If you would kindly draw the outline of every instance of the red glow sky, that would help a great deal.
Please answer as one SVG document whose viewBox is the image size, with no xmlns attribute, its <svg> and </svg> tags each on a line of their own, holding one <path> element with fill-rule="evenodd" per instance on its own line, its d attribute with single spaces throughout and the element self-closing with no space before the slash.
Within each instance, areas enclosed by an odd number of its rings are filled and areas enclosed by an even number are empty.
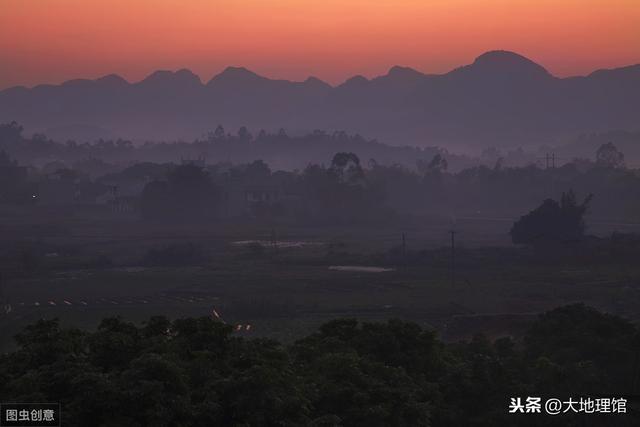
<svg viewBox="0 0 640 427">
<path fill-rule="evenodd" d="M 335 84 L 355 74 L 370 76 L 383 74 L 393 65 L 409 66 L 424 72 L 440 73 L 470 62 L 484 51 L 498 49 L 513 50 L 541 64 L 558 76 L 586 74 L 596 69 L 640 63 L 640 0 L 0 0 L 0 88 L 21 84 L 56 83 L 79 77 L 94 78 L 116 72 L 130 81 L 140 80 L 156 69 L 189 68 L 206 81 L 229 65 L 244 66 L 268 77 L 302 80 L 311 74 Z"/>
</svg>

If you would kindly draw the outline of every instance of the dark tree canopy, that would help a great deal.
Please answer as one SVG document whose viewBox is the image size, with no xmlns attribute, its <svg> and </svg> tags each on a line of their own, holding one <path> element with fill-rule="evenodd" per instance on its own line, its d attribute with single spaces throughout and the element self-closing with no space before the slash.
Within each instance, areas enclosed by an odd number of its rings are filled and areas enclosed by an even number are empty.
<svg viewBox="0 0 640 427">
<path fill-rule="evenodd" d="M 604 144 L 599 147 L 596 153 L 596 164 L 603 167 L 612 168 L 616 168 L 623 167 L 625 163 L 625 159 L 624 154 L 611 142 L 609 142 Z"/>
<path fill-rule="evenodd" d="M 22 140 L 23 127 L 18 124 L 17 122 L 13 121 L 14 122 L 4 124 L 0 124 L 0 143 L 3 145 L 10 145 L 18 143 Z"/>
<path fill-rule="evenodd" d="M 334 155 L 330 170 L 341 182 L 354 185 L 360 183 L 364 177 L 364 173 L 360 164 L 360 160 L 356 154 L 349 152 L 339 152 Z"/>
<path fill-rule="evenodd" d="M 540 247 L 561 244 L 572 244 L 581 240 L 584 236 L 585 228 L 584 216 L 587 211 L 592 195 L 587 196 L 582 203 L 578 204 L 574 192 L 570 191 L 562 194 L 560 202 L 552 199 L 547 199 L 538 207 L 514 223 L 510 232 L 513 243 Z"/>
<path fill-rule="evenodd" d="M 288 346 L 266 339 L 248 339 L 232 334 L 232 327 L 210 318 L 187 318 L 171 321 L 163 317 L 151 317 L 142 327 L 116 318 L 104 319 L 95 332 L 61 328 L 57 320 L 40 320 L 16 336 L 17 350 L 0 355 L 0 396 L 17 401 L 61 401 L 66 426 L 326 426 L 384 427 L 389 426 L 538 426 L 544 415 L 520 416 L 506 413 L 510 396 L 619 396 L 632 394 L 632 375 L 640 345 L 637 327 L 625 320 L 578 304 L 557 308 L 538 317 L 520 341 L 505 337 L 492 341 L 479 335 L 466 343 L 444 344 L 433 332 L 408 321 L 392 320 L 382 323 L 360 322 L 354 319 L 336 319 L 322 326 L 318 331 Z M 639 413 L 630 408 L 628 413 L 596 418 L 597 425 L 623 427 L 638 425 Z M 579 415 L 568 413 L 544 419 L 544 426 L 581 426 Z"/>
<path fill-rule="evenodd" d="M 152 181 L 145 186 L 141 196 L 141 209 L 144 217 L 150 219 L 211 219 L 215 211 L 218 194 L 217 188 L 212 182 L 208 174 L 201 167 L 191 164 L 184 164 L 176 167 L 169 172 L 166 181 Z"/>
</svg>

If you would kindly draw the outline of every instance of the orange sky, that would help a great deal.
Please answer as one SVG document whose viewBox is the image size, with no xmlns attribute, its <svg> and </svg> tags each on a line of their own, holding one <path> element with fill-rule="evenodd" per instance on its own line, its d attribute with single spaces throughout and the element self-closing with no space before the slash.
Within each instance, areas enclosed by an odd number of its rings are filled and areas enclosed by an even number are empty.
<svg viewBox="0 0 640 427">
<path fill-rule="evenodd" d="M 369 76 L 384 74 L 391 65 L 406 65 L 425 72 L 444 72 L 471 61 L 482 52 L 494 49 L 514 50 L 545 66 L 553 73 L 560 76 L 589 73 L 595 69 L 640 63 L 640 0 L 0 0 L 0 88 L 21 84 L 28 86 L 44 82 L 56 83 L 76 77 L 94 78 L 116 72 L 131 81 L 139 80 L 154 70 L 189 68 L 205 81 L 228 65 L 242 65 L 266 76 L 302 80 L 311 74 L 335 84 L 354 74 Z"/>
</svg>

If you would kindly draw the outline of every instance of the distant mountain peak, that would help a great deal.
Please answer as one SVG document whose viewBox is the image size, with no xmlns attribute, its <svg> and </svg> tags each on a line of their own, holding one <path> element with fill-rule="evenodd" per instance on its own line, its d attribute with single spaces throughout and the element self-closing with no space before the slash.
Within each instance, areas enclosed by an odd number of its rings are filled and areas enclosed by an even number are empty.
<svg viewBox="0 0 640 427">
<path fill-rule="evenodd" d="M 305 79 L 305 82 L 312 83 L 316 83 L 321 82 L 319 83 L 324 83 L 323 81 L 318 78 L 314 76 L 310 76 Z"/>
<path fill-rule="evenodd" d="M 522 55 L 511 51 L 503 50 L 491 50 L 493 51 L 488 51 L 480 55 L 476 58 L 474 62 L 475 64 L 490 63 L 498 63 L 502 64 L 515 63 L 534 63 L 532 61 Z"/>
<path fill-rule="evenodd" d="M 501 72 L 535 74 L 545 75 L 549 75 L 548 71 L 540 65 L 521 55 L 514 52 L 503 50 L 493 50 L 482 54 L 476 58 L 471 67 L 475 68 L 484 69 L 490 72 Z"/>
<path fill-rule="evenodd" d="M 410 76 L 423 75 L 422 73 L 412 68 L 408 67 L 401 66 L 395 65 L 390 68 L 387 75 L 392 76 L 402 76 L 400 77 Z"/>
<path fill-rule="evenodd" d="M 200 78 L 194 73 L 190 70 L 185 68 L 181 69 L 180 69 L 174 73 L 174 75 L 181 78 L 188 79 L 196 80 L 199 82 L 201 82 Z"/>
<path fill-rule="evenodd" d="M 397 65 L 390 68 L 387 74 L 376 79 L 405 82 L 410 82 L 418 80 L 426 76 L 426 75 L 412 68 L 408 67 L 400 66 Z"/>
<path fill-rule="evenodd" d="M 313 86 L 322 87 L 330 87 L 330 85 L 322 80 L 314 76 L 309 76 L 304 82 L 305 84 Z"/>
<path fill-rule="evenodd" d="M 257 74 L 250 70 L 245 67 L 239 66 L 227 66 L 220 75 L 248 75 L 257 76 Z"/>
<path fill-rule="evenodd" d="M 362 87 L 366 85 L 370 82 L 367 78 L 361 75 L 356 75 L 348 79 L 343 83 L 339 86 L 344 87 Z"/>
<path fill-rule="evenodd" d="M 235 83 L 244 83 L 250 81 L 264 80 L 265 78 L 244 67 L 228 66 L 230 67 L 225 68 L 222 72 L 215 76 L 210 80 L 209 84 L 216 82 Z"/>
<path fill-rule="evenodd" d="M 122 77 L 116 74 L 109 74 L 94 80 L 98 83 L 110 85 L 125 85 L 129 83 Z"/>
<path fill-rule="evenodd" d="M 188 69 L 181 69 L 177 71 L 159 70 L 154 72 L 139 83 L 145 85 L 152 84 L 172 84 L 177 83 L 202 85 L 201 81 L 199 77 Z"/>
</svg>

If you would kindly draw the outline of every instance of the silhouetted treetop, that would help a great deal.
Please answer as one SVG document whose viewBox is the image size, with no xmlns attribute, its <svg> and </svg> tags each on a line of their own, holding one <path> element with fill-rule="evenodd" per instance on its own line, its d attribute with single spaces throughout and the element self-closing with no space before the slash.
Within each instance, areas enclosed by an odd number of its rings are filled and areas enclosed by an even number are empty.
<svg viewBox="0 0 640 427">
<path fill-rule="evenodd" d="M 613 143 L 609 142 L 608 143 L 601 145 L 598 149 L 596 153 L 596 164 L 603 167 L 614 168 L 624 167 L 624 155 Z"/>
<path fill-rule="evenodd" d="M 587 210 L 593 195 L 588 195 L 581 204 L 577 204 L 575 193 L 571 190 L 562 195 L 559 203 L 552 199 L 547 199 L 537 208 L 515 222 L 510 232 L 513 243 L 535 246 L 544 246 L 562 244 L 574 244 L 583 238 L 585 230 L 584 216 Z"/>
</svg>

